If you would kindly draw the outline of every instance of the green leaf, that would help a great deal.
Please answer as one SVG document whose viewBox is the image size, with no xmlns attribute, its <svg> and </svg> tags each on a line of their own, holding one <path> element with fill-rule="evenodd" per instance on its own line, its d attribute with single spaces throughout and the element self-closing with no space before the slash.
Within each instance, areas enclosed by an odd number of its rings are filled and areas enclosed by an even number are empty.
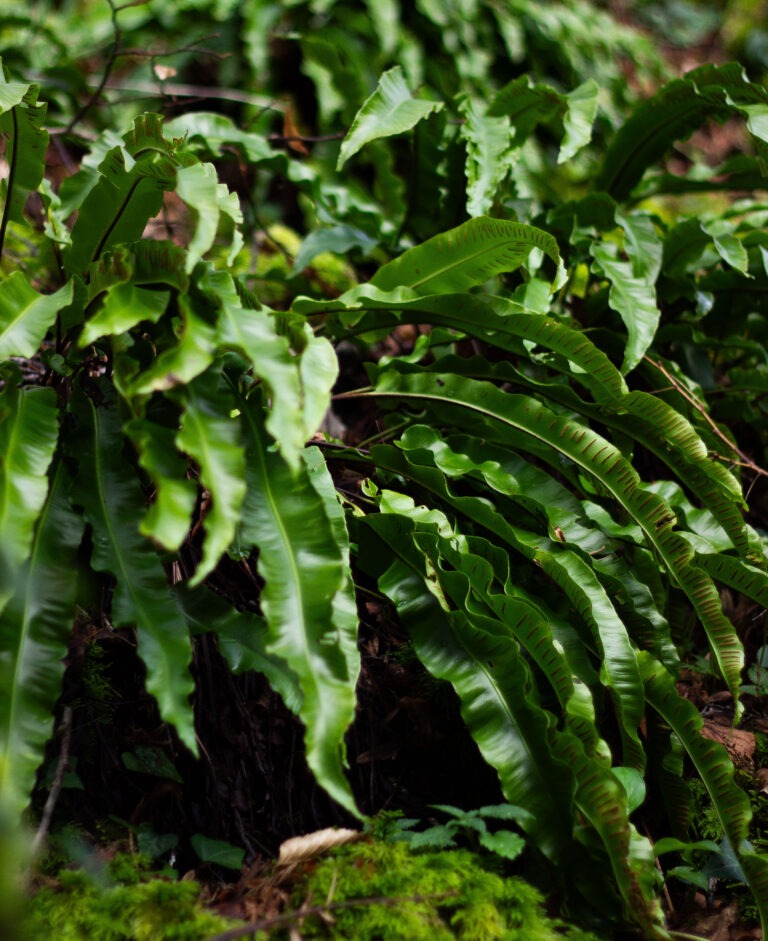
<svg viewBox="0 0 768 941">
<path fill-rule="evenodd" d="M 646 170 L 658 162 L 675 142 L 686 139 L 709 119 L 722 121 L 734 115 L 745 114 L 752 133 L 760 142 L 768 137 L 763 129 L 768 95 L 763 87 L 747 81 L 741 66 L 733 63 L 724 66 L 704 65 L 669 83 L 651 98 L 640 104 L 612 139 L 604 155 L 603 167 L 596 182 L 598 188 L 604 189 L 618 200 L 626 198 L 641 179 Z"/>
<path fill-rule="evenodd" d="M 226 185 L 218 182 L 215 167 L 209 163 L 196 163 L 179 169 L 177 173 L 176 193 L 190 208 L 196 218 L 196 226 L 187 248 L 186 272 L 190 273 L 198 262 L 213 245 L 218 229 L 221 212 L 230 217 L 235 227 L 235 233 L 228 261 L 230 264 L 242 245 L 242 240 L 236 227 L 244 220 L 236 193 L 230 193 Z"/>
<path fill-rule="evenodd" d="M 660 317 L 653 285 L 644 278 L 636 277 L 630 262 L 619 261 L 616 256 L 616 247 L 604 242 L 594 242 L 591 250 L 593 257 L 611 283 L 609 305 L 619 313 L 627 329 L 628 338 L 621 371 L 625 374 L 637 366 L 653 341 Z"/>
<path fill-rule="evenodd" d="M 124 398 L 129 399 L 148 395 L 156 391 L 165 391 L 187 384 L 203 373 L 213 361 L 216 345 L 216 328 L 210 321 L 207 305 L 201 298 L 182 295 L 178 297 L 180 323 L 176 332 L 181 335 L 178 343 L 165 349 L 148 368 L 135 375 L 135 362 L 126 354 L 116 357 L 115 374 L 115 385 Z"/>
<path fill-rule="evenodd" d="M 133 241 L 140 237 L 148 220 L 157 214 L 162 204 L 164 191 L 172 189 L 176 180 L 176 167 L 171 148 L 161 134 L 161 119 L 158 115 L 144 114 L 135 118 L 133 130 L 124 136 L 124 143 L 111 149 L 100 165 L 98 182 L 85 198 L 72 231 L 72 245 L 65 255 L 65 270 L 70 273 L 84 272 L 110 246 Z"/>
<path fill-rule="evenodd" d="M 633 275 L 643 279 L 651 286 L 655 283 L 661 268 L 663 252 L 663 244 L 652 218 L 647 214 L 638 211 L 623 213 L 617 209 L 614 218 L 624 231 L 624 250 L 632 264 Z"/>
<path fill-rule="evenodd" d="M 349 573 L 345 560 L 347 540 L 340 544 L 338 523 L 332 523 L 326 509 L 326 488 L 312 479 L 302 464 L 295 471 L 273 447 L 264 430 L 262 407 L 256 394 L 240 404 L 246 437 L 246 470 L 248 489 L 243 510 L 242 532 L 245 539 L 259 547 L 258 570 L 265 582 L 260 602 L 269 627 L 268 651 L 286 661 L 297 676 L 303 697 L 299 715 L 305 726 L 307 761 L 319 784 L 341 805 L 358 815 L 344 771 L 344 735 L 354 716 L 355 701 L 354 688 L 356 673 L 351 675 L 348 648 L 351 640 L 346 597 L 349 590 Z"/>
<path fill-rule="evenodd" d="M 341 583 L 332 600 L 334 623 L 338 626 L 337 643 L 347 662 L 348 674 L 355 687 L 360 669 L 360 657 L 357 644 L 358 618 L 355 588 L 350 569 L 350 542 L 344 513 L 333 481 L 321 451 L 315 447 L 305 449 L 302 455 L 310 483 L 322 502 L 334 539 L 342 558 L 343 570 Z"/>
<path fill-rule="evenodd" d="M 111 615 L 114 626 L 136 625 L 139 643 L 138 650 L 147 668 L 147 689 L 156 699 L 163 719 L 174 725 L 182 741 L 196 754 L 196 744 L 192 712 L 188 699 L 193 690 L 193 681 L 188 669 L 191 658 L 191 647 L 185 620 L 171 594 L 161 562 L 149 543 L 139 534 L 138 525 L 144 505 L 144 496 L 135 473 L 122 454 L 125 444 L 115 407 L 98 407 L 81 393 L 76 399 L 74 413 L 79 425 L 77 436 L 70 439 L 70 454 L 80 465 L 73 489 L 73 499 L 82 506 L 93 531 L 92 568 L 97 571 L 109 572 L 116 578 Z"/>
<path fill-rule="evenodd" d="M 504 434 L 504 429 L 519 429 L 537 441 L 544 442 L 591 474 L 641 527 L 651 547 L 657 552 L 669 574 L 685 592 L 696 610 L 709 638 L 711 648 L 730 690 L 737 696 L 743 664 L 743 649 L 733 626 L 723 614 L 718 593 L 710 579 L 693 562 L 693 551 L 682 537 L 674 531 L 675 517 L 669 506 L 657 495 L 643 487 L 635 470 L 618 449 L 586 426 L 557 415 L 541 403 L 527 396 L 505 393 L 488 383 L 477 382 L 448 374 L 415 373 L 401 375 L 391 367 L 381 373 L 374 395 L 395 398 L 401 406 L 410 399 L 465 425 L 472 415 L 477 420 L 486 417 Z"/>
<path fill-rule="evenodd" d="M 625 762 L 642 766 L 643 760 L 636 731 L 643 714 L 643 698 L 636 658 L 625 627 L 595 574 L 580 555 L 571 551 L 567 545 L 551 541 L 510 522 L 483 498 L 453 495 L 434 468 L 419 465 L 420 457 L 412 452 L 401 456 L 392 448 L 377 445 L 372 453 L 378 466 L 414 480 L 454 507 L 465 517 L 475 522 L 539 565 L 570 601 L 592 631 L 602 657 L 606 683 L 615 696 L 626 749 Z M 506 552 L 500 549 L 494 562 L 497 576 L 504 587 L 503 593 L 483 585 L 491 579 L 482 573 L 481 553 L 490 561 L 494 553 L 484 547 L 485 540 L 474 539 L 469 546 L 456 551 L 445 545 L 441 551 L 450 563 L 469 577 L 472 588 L 502 623 L 512 625 L 511 634 L 529 653 L 547 676 L 565 709 L 575 692 L 569 665 L 555 646 L 550 625 L 552 617 L 520 587 L 511 585 Z M 588 747 L 596 747 L 595 737 L 586 734 Z M 456 598 L 457 605 L 467 601 Z M 402 512 L 415 512 L 404 508 Z"/>
<path fill-rule="evenodd" d="M 16 572 L 29 555 L 35 524 L 45 502 L 48 491 L 47 470 L 52 460 L 58 437 L 58 412 L 53 389 L 19 387 L 20 375 L 14 366 L 3 369 L 4 386 L 0 394 L 0 522 L 0 612 L 15 589 Z"/>
<path fill-rule="evenodd" d="M 588 79 L 566 96 L 567 108 L 564 118 L 565 135 L 562 141 L 557 161 L 559 165 L 571 159 L 575 154 L 590 142 L 598 105 L 599 88 L 594 79 Z"/>
<path fill-rule="evenodd" d="M 525 264 L 533 248 L 541 249 L 558 267 L 553 290 L 559 287 L 565 276 L 557 244 L 552 236 L 540 229 L 526 224 L 481 217 L 470 220 L 411 249 L 379 269 L 371 280 L 371 284 L 384 291 L 406 286 L 422 295 L 465 291 L 503 272 L 511 272 Z"/>
<path fill-rule="evenodd" d="M 308 315 L 320 307 L 325 314 L 339 312 L 337 335 L 345 336 L 385 328 L 390 330 L 399 323 L 426 323 L 450 328 L 486 341 L 491 333 L 495 347 L 529 357 L 528 350 L 537 345 L 559 354 L 553 364 L 589 390 L 597 402 L 613 410 L 620 406 L 618 399 L 628 396 L 627 387 L 621 374 L 606 355 L 583 333 L 553 318 L 526 311 L 513 301 L 491 295 L 471 294 L 440 294 L 412 299 L 403 291 L 382 291 L 367 284 L 350 291 L 336 302 L 318 304 L 304 299 L 296 301 L 293 307 Z M 501 381 L 531 384 L 519 369 L 513 376 L 505 375 Z M 569 407 L 580 401 L 572 395 Z M 560 384 L 555 388 L 562 394 L 564 387 Z M 455 362 L 450 368 L 460 371 Z M 501 363 L 496 368 L 509 364 Z"/>
<path fill-rule="evenodd" d="M 525 847 L 526 843 L 525 839 L 518 834 L 508 831 L 501 830 L 494 833 L 485 833 L 480 835 L 479 840 L 480 844 L 485 848 L 509 860 L 514 860 L 520 855 Z"/>
<path fill-rule="evenodd" d="M 202 861 L 238 871 L 242 869 L 245 854 L 244 850 L 229 843 L 211 838 L 199 833 L 191 835 L 190 841 L 192 848 Z"/>
<path fill-rule="evenodd" d="M 291 467 L 296 467 L 307 437 L 315 430 L 307 431 L 300 368 L 287 337 L 280 334 L 276 316 L 266 308 L 256 310 L 244 307 L 231 276 L 223 272 L 209 272 L 204 284 L 214 293 L 221 306 L 217 326 L 217 342 L 220 347 L 238 351 L 252 362 L 255 376 L 263 380 L 269 388 L 271 402 L 267 420 L 267 429 L 278 443 L 285 459 Z M 328 402 L 332 380 L 326 375 L 325 397 Z M 310 384 L 315 373 L 308 364 Z M 312 397 L 308 396 L 307 408 L 312 409 Z M 317 365 L 319 370 L 327 360 L 323 358 Z M 322 402 L 322 395 L 313 402 Z"/>
<path fill-rule="evenodd" d="M 696 563 L 716 581 L 726 585 L 750 598 L 763 607 L 768 608 L 768 574 L 763 570 L 720 552 L 716 554 L 704 553 L 697 553 Z"/>
<path fill-rule="evenodd" d="M 198 585 L 211 573 L 232 542 L 240 519 L 240 512 L 246 490 L 244 451 L 239 439 L 239 423 L 230 416 L 235 401 L 219 384 L 221 380 L 216 371 L 202 376 L 175 394 L 184 406 L 180 429 L 176 437 L 176 446 L 196 461 L 200 469 L 200 483 L 210 493 L 210 503 L 204 519 L 205 538 L 202 557 L 190 582 L 191 587 Z"/>
<path fill-rule="evenodd" d="M 428 848 L 439 849 L 455 846 L 456 829 L 446 825 L 437 825 L 431 827 L 424 831 L 410 834 L 408 840 L 409 845 L 415 849 L 424 849 Z"/>
<path fill-rule="evenodd" d="M 505 116 L 489 116 L 484 105 L 476 99 L 465 97 L 459 103 L 459 108 L 464 117 L 460 130 L 461 137 L 465 140 L 467 149 L 465 170 L 467 179 L 467 214 L 471 217 L 483 216 L 490 210 L 500 185 L 514 162 L 516 151 L 511 145 L 510 120 Z"/>
<path fill-rule="evenodd" d="M 710 222 L 701 221 L 701 230 L 711 237 L 715 248 L 722 260 L 739 272 L 748 276 L 748 255 L 743 243 L 735 234 L 736 228 L 729 220 L 721 218 Z"/>
<path fill-rule="evenodd" d="M 611 769 L 614 776 L 618 778 L 627 795 L 627 809 L 629 813 L 633 812 L 644 803 L 646 795 L 646 789 L 645 782 L 642 775 L 636 768 L 618 766 Z"/>
<path fill-rule="evenodd" d="M 303 324 L 302 336 L 304 345 L 298 364 L 302 390 L 302 425 L 304 440 L 309 439 L 318 431 L 331 404 L 331 392 L 339 373 L 338 359 L 334 348 L 327 338 L 316 336 L 308 324 Z"/>
<path fill-rule="evenodd" d="M 200 111 L 186 112 L 164 123 L 164 133 L 171 139 L 184 138 L 188 149 L 197 150 L 192 145 L 199 144 L 208 152 L 217 155 L 223 152 L 227 146 L 236 146 L 241 150 L 249 163 L 256 164 L 263 161 L 273 161 L 276 155 L 267 138 L 260 134 L 245 131 L 238 127 L 232 119 L 222 114 Z"/>
<path fill-rule="evenodd" d="M 197 497 L 197 486 L 187 475 L 189 461 L 178 453 L 175 443 L 177 430 L 143 419 L 135 419 L 124 425 L 124 431 L 131 439 L 137 451 L 139 464 L 150 474 L 156 489 L 155 496 L 139 526 L 140 533 L 152 539 L 169 551 L 177 550 L 189 533 L 192 515 Z"/>
<path fill-rule="evenodd" d="M 493 98 L 487 113 L 494 117 L 507 116 L 514 133 L 514 143 L 518 146 L 525 142 L 538 124 L 547 122 L 563 109 L 563 96 L 550 86 L 539 84 L 532 84 L 528 75 L 514 79 L 500 89 Z"/>
<path fill-rule="evenodd" d="M 77 343 L 82 349 L 103 336 L 127 333 L 132 328 L 143 321 L 155 323 L 165 314 L 171 294 L 167 290 L 154 290 L 137 286 L 132 280 L 113 285 L 105 294 L 102 303 L 96 314 L 87 321 Z"/>
<path fill-rule="evenodd" d="M 442 102 L 418 100 L 412 97 L 399 66 L 395 66 L 380 77 L 377 88 L 364 103 L 356 115 L 348 133 L 342 142 L 336 168 L 340 170 L 351 156 L 358 152 L 364 145 L 374 140 L 399 134 L 409 130 L 427 116 L 443 107 Z"/>
<path fill-rule="evenodd" d="M 392 600 L 413 641 L 420 659 L 434 676 L 451 681 L 462 701 L 462 714 L 485 759 L 498 771 L 506 799 L 523 807 L 530 815 L 526 820 L 535 841 L 546 855 L 566 859 L 572 850 L 569 820 L 573 781 L 569 769 L 554 758 L 550 745 L 552 725 L 545 713 L 534 705 L 530 676 L 516 646 L 509 637 L 496 636 L 480 628 L 480 622 L 460 610 L 448 611 L 440 600 L 425 556 L 413 544 L 413 522 L 403 516 L 384 513 L 366 518 L 365 524 L 388 548 L 392 561 L 378 579 L 379 589 Z M 369 571 L 375 550 L 361 558 Z"/>
<path fill-rule="evenodd" d="M 598 832 L 608 852 L 627 910 L 644 924 L 649 937 L 662 937 L 660 909 L 654 895 L 653 857 L 648 841 L 634 835 L 627 820 L 623 791 L 609 770 L 585 755 L 578 740 L 568 733 L 557 733 L 553 718 L 538 705 L 527 666 L 503 625 L 471 611 L 468 606 L 454 610 L 443 593 L 445 570 L 436 564 L 440 524 L 430 512 L 420 512 L 418 520 L 389 512 L 388 500 L 382 501 L 380 514 L 366 518 L 365 525 L 386 545 L 390 565 L 378 578 L 379 588 L 392 599 L 422 661 L 434 676 L 451 681 L 462 702 L 462 715 L 485 758 L 498 772 L 505 797 L 530 813 L 524 823 L 534 843 L 594 899 L 600 895 L 604 907 L 611 902 L 603 884 L 599 889 L 590 878 L 583 851 L 571 841 L 574 800 Z M 378 547 L 366 544 L 361 558 L 372 573 L 386 564 Z"/>
<path fill-rule="evenodd" d="M 179 837 L 176 833 L 159 834 L 154 831 L 149 823 L 143 821 L 139 826 L 136 832 L 136 843 L 139 854 L 146 856 L 154 860 L 159 858 L 175 848 L 179 841 Z"/>
<path fill-rule="evenodd" d="M 29 92 L 32 87 L 29 83 L 13 82 L 7 81 L 4 69 L 0 68 L 0 115 L 4 114 L 14 108 L 18 106 Z"/>
<path fill-rule="evenodd" d="M 212 633 L 216 635 L 219 648 L 234 674 L 253 670 L 263 674 L 291 711 L 298 713 L 301 707 L 301 692 L 295 675 L 287 662 L 267 651 L 268 634 L 266 620 L 262 617 L 249 612 L 240 612 L 216 593 L 202 586 L 193 590 L 182 582 L 174 587 L 174 593 L 187 620 L 191 633 L 196 635 Z"/>
<path fill-rule="evenodd" d="M 647 654 L 641 654 L 641 667 L 648 701 L 682 742 L 708 792 L 725 834 L 735 851 L 752 887 L 764 927 L 768 924 L 768 869 L 765 858 L 757 855 L 747 841 L 748 826 L 752 813 L 748 797 L 734 782 L 734 769 L 724 746 L 701 736 L 703 720 L 693 705 L 678 694 L 673 677 L 656 661 Z"/>
<path fill-rule="evenodd" d="M 609 857 L 612 871 L 624 903 L 624 917 L 642 926 L 644 938 L 668 941 L 669 936 L 664 927 L 664 916 L 656 893 L 657 883 L 653 851 L 649 840 L 640 836 L 629 822 L 626 806 L 626 793 L 609 768 L 586 755 L 579 741 L 573 737 L 564 735 L 558 738 L 558 756 L 571 766 L 577 782 L 575 801 L 581 812 L 597 832 Z"/>
<path fill-rule="evenodd" d="M 0 228 L 0 252 L 1 254 L 8 221 L 20 222 L 24 221 L 24 211 L 28 195 L 36 191 L 44 175 L 45 159 L 49 136 L 42 126 L 48 106 L 37 101 L 38 89 L 37 85 L 29 85 L 26 89 L 21 102 L 16 102 L 9 110 L 3 109 L 0 113 L 0 132 L 6 139 L 5 157 L 9 168 L 8 176 L 5 182 L 5 200 Z M 3 98 L 6 104 L 15 100 L 19 89 L 18 84 L 0 84 L 0 93 L 4 92 Z"/>
<path fill-rule="evenodd" d="M 322 253 L 328 252 L 344 257 L 353 249 L 361 249 L 363 253 L 367 255 L 378 245 L 378 241 L 362 230 L 349 225 L 342 224 L 329 227 L 325 227 L 314 230 L 305 238 L 294 260 L 291 274 L 296 275 L 308 267 L 315 257 Z"/>
<path fill-rule="evenodd" d="M 183 780 L 166 752 L 159 747 L 138 745 L 130 752 L 124 752 L 121 757 L 124 766 L 131 771 L 175 781 L 182 785 Z"/>
<path fill-rule="evenodd" d="M 13 595 L 0 616 L 0 805 L 17 820 L 29 802 L 38 769 L 44 757 L 45 745 L 52 732 L 54 706 L 61 692 L 65 656 L 75 611 L 77 553 L 84 527 L 82 519 L 73 512 L 65 496 L 69 481 L 62 461 L 54 469 L 49 495 L 38 520 L 28 560 L 16 575 Z"/>
<path fill-rule="evenodd" d="M 14 271 L 0 285 L 0 360 L 15 356 L 31 358 L 37 353 L 46 334 L 53 325 L 60 310 L 72 302 L 74 284 L 70 281 L 52 295 L 40 295 L 29 283 L 20 271 Z"/>
</svg>

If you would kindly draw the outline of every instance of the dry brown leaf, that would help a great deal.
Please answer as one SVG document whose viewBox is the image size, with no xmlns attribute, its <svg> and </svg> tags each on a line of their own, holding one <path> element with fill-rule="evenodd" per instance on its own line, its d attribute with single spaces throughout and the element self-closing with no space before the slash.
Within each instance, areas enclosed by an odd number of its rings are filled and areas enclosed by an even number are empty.
<svg viewBox="0 0 768 941">
<path fill-rule="evenodd" d="M 322 854 L 332 848 L 359 840 L 365 835 L 359 831 L 348 829 L 327 828 L 306 835 L 290 838 L 281 844 L 277 862 L 278 866 L 287 866 L 313 858 Z"/>
<path fill-rule="evenodd" d="M 753 767 L 753 759 L 756 745 L 754 733 L 725 726 L 705 720 L 701 733 L 703 737 L 724 745 L 736 767 L 744 769 L 749 769 Z"/>
<path fill-rule="evenodd" d="M 286 141 L 288 147 L 298 153 L 305 155 L 309 154 L 309 150 L 304 144 L 301 139 L 302 135 L 296 121 L 294 105 L 287 101 L 283 116 L 283 135 Z"/>
</svg>

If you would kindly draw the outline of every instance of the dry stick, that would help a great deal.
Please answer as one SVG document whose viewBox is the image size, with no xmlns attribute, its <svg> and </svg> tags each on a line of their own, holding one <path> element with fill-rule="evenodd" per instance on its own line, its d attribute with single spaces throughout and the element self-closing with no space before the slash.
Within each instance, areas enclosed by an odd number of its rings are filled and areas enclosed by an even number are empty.
<svg viewBox="0 0 768 941">
<path fill-rule="evenodd" d="M 715 434 L 719 438 L 736 454 L 741 458 L 743 465 L 752 470 L 755 474 L 768 477 L 768 472 L 760 467 L 725 436 L 697 400 L 687 392 L 675 378 L 666 370 L 662 364 L 645 355 L 645 359 L 665 376 L 677 392 L 699 412 Z"/>
<path fill-rule="evenodd" d="M 66 136 L 71 133 L 73 129 L 84 116 L 95 104 L 101 96 L 120 53 L 122 34 L 117 21 L 117 15 L 120 10 L 130 6 L 140 5 L 140 1 L 127 3 L 120 7 L 116 7 L 113 0 L 107 0 L 111 11 L 111 18 L 114 36 L 114 41 L 101 78 L 96 88 L 92 94 L 76 113 L 67 126 L 64 132 Z"/>
<path fill-rule="evenodd" d="M 310 907 L 249 923 L 245 925 L 211 937 L 207 941 L 232 941 L 278 925 L 300 920 L 308 916 L 325 914 L 333 910 L 346 909 L 369 905 L 395 905 L 405 902 L 419 902 L 443 899 L 456 896 L 457 892 L 449 892 L 427 895 L 417 895 L 402 897 L 374 897 L 349 900 Z"/>
<path fill-rule="evenodd" d="M 53 781 L 44 808 L 41 820 L 32 843 L 32 855 L 36 856 L 41 848 L 50 826 L 54 810 L 62 787 L 64 775 L 69 758 L 69 750 L 71 737 L 73 712 L 70 706 L 64 708 L 60 729 L 62 739 L 60 753 Z"/>
<path fill-rule="evenodd" d="M 230 88 L 173 83 L 163 81 L 160 85 L 156 83 L 143 81 L 113 82 L 107 80 L 100 88 L 124 92 L 133 92 L 155 96 L 163 95 L 182 98 L 218 99 L 251 105 L 267 110 L 282 112 L 286 109 L 279 104 L 278 100 L 245 92 Z"/>
<path fill-rule="evenodd" d="M 63 132 L 65 136 L 70 134 L 74 128 L 97 102 L 109 84 L 109 80 L 118 58 L 128 56 L 147 56 L 155 58 L 165 55 L 172 55 L 180 51 L 191 51 L 195 46 L 186 47 L 166 53 L 161 53 L 142 50 L 122 50 L 122 43 L 123 35 L 118 23 L 118 14 L 126 9 L 146 4 L 149 0 L 130 0 L 117 6 L 113 0 L 107 0 L 111 11 L 111 17 L 114 40 L 101 77 L 97 83 L 93 92 L 67 125 Z M 213 55 L 217 54 L 206 50 L 206 54 Z"/>
</svg>

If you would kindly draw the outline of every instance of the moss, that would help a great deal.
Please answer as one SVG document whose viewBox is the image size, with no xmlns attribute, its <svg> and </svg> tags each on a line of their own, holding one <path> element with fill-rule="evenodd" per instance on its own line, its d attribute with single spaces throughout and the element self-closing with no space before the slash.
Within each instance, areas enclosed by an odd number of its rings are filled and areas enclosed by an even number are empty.
<svg viewBox="0 0 768 941">
<path fill-rule="evenodd" d="M 358 283 L 354 270 L 346 260 L 329 252 L 320 253 L 313 258 L 311 264 L 301 272 L 292 275 L 293 258 L 298 254 L 301 244 L 301 237 L 287 226 L 276 224 L 269 228 L 259 247 L 253 274 L 254 290 L 264 304 L 278 306 L 287 305 L 297 294 L 334 298 Z"/>
<path fill-rule="evenodd" d="M 328 906 L 323 914 L 303 918 L 300 929 L 302 937 L 398 941 L 440 941 L 457 938 L 466 941 L 553 941 L 596 941 L 596 936 L 546 917 L 540 892 L 519 877 L 506 878 L 484 864 L 483 858 L 464 850 L 417 853 L 401 842 L 389 843 L 367 842 L 341 848 L 319 863 L 296 884 L 292 901 L 297 906 Z M 387 899 L 378 903 L 373 899 Z"/>
<path fill-rule="evenodd" d="M 173 882 L 149 876 L 132 858 L 119 856 L 109 865 L 109 880 L 100 882 L 82 870 L 61 871 L 55 885 L 42 888 L 32 898 L 24 928 L 24 937 L 30 941 L 43 937 L 52 937 L 59 941 L 81 941 L 86 938 L 96 941 L 201 941 L 227 929 L 231 924 L 204 910 L 199 901 L 200 886 L 193 881 Z"/>
</svg>

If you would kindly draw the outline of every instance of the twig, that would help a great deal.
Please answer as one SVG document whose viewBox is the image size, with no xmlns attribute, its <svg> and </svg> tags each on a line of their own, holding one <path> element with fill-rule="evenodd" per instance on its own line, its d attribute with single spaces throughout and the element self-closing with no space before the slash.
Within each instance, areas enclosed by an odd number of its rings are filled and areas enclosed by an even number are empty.
<svg viewBox="0 0 768 941">
<path fill-rule="evenodd" d="M 739 456 L 744 465 L 757 475 L 768 476 L 768 472 L 760 467 L 727 438 L 697 400 L 687 392 L 675 378 L 661 364 L 645 354 L 644 358 L 664 375 L 679 394 L 700 413 L 715 435 L 726 444 L 729 449 Z"/>
<path fill-rule="evenodd" d="M 32 842 L 32 855 L 36 856 L 40 850 L 46 838 L 51 822 L 54 810 L 62 787 L 64 774 L 69 760 L 69 750 L 71 737 L 73 712 L 71 707 L 67 706 L 64 710 L 59 730 L 61 735 L 61 747 L 54 777 L 44 808 L 41 820 Z"/>
<path fill-rule="evenodd" d="M 370 905 L 397 905 L 403 902 L 419 902 L 443 899 L 456 896 L 457 892 L 448 892 L 428 895 L 417 895 L 401 897 L 373 897 L 349 900 L 315 906 L 291 912 L 252 922 L 245 925 L 211 937 L 207 941 L 232 941 L 278 925 L 300 920 L 308 916 L 325 914 L 335 910 L 346 909 Z"/>
<path fill-rule="evenodd" d="M 139 0 L 133 0 L 117 8 L 112 0 L 106 0 L 110 8 L 114 39 L 101 79 L 92 94 L 76 113 L 67 126 L 64 133 L 68 135 L 99 99 L 107 83 L 121 50 L 122 33 L 118 24 L 117 15 L 121 10 L 131 6 L 141 5 Z"/>
<path fill-rule="evenodd" d="M 271 134 L 269 140 L 275 142 L 280 143 L 295 142 L 295 141 L 312 143 L 319 142 L 325 142 L 341 140 L 346 136 L 347 132 L 342 131 L 331 134 L 314 136 L 304 135 L 296 135 L 286 136 L 275 134 Z"/>
<path fill-rule="evenodd" d="M 106 0 L 110 7 L 114 40 L 101 77 L 96 84 L 94 90 L 88 99 L 77 112 L 63 131 L 64 135 L 68 135 L 100 98 L 106 88 L 113 87 L 109 81 L 117 59 L 123 57 L 146 57 L 154 59 L 189 51 L 201 52 L 217 58 L 226 58 L 228 54 L 221 54 L 211 50 L 200 50 L 197 42 L 180 48 L 166 51 L 134 49 L 122 49 L 123 34 L 118 23 L 118 14 L 128 8 L 144 5 L 149 0 L 134 0 L 118 5 L 112 0 Z M 166 92 L 154 90 L 158 97 L 163 97 Z M 204 37 L 197 41 L 201 42 L 210 37 Z"/>
<path fill-rule="evenodd" d="M 274 99 L 264 96 L 260 96 L 230 88 L 163 82 L 159 85 L 153 82 L 135 81 L 127 83 L 121 82 L 112 82 L 107 80 L 102 87 L 104 89 L 125 92 L 132 92 L 159 97 L 168 96 L 183 98 L 224 100 L 251 105 L 267 110 L 282 112 L 286 109 Z"/>
</svg>

